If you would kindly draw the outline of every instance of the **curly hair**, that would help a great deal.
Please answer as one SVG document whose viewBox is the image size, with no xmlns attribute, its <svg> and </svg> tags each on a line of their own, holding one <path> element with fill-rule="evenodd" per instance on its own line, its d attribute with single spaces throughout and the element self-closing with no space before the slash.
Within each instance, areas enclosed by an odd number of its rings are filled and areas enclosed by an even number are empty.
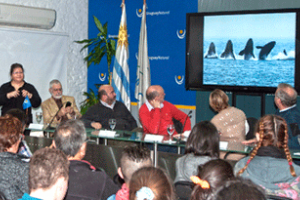
<svg viewBox="0 0 300 200">
<path fill-rule="evenodd" d="M 22 133 L 22 124 L 16 117 L 12 117 L 12 116 L 7 114 L 1 117 L 0 118 L 0 152 L 4 152 L 15 144 L 19 141 Z"/>
</svg>

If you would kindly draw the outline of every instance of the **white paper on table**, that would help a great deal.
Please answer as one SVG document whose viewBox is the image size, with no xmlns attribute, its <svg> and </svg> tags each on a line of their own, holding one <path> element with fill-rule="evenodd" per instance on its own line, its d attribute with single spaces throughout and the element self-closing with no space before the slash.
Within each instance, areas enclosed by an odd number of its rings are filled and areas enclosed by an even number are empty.
<svg viewBox="0 0 300 200">
<path fill-rule="evenodd" d="M 191 130 L 188 130 L 184 132 L 183 135 L 185 138 L 188 138 L 191 132 Z"/>
<path fill-rule="evenodd" d="M 30 123 L 28 128 L 31 129 L 42 130 L 44 126 L 43 124 L 36 124 Z"/>
<path fill-rule="evenodd" d="M 228 142 L 224 141 L 220 141 L 219 146 L 220 150 L 227 150 L 228 146 Z"/>
<path fill-rule="evenodd" d="M 144 140 L 144 141 L 149 142 L 162 142 L 164 137 L 165 136 L 160 135 L 146 134 Z"/>
<path fill-rule="evenodd" d="M 114 138 L 116 134 L 116 131 L 104 130 L 100 130 L 98 136 L 103 137 Z"/>
</svg>

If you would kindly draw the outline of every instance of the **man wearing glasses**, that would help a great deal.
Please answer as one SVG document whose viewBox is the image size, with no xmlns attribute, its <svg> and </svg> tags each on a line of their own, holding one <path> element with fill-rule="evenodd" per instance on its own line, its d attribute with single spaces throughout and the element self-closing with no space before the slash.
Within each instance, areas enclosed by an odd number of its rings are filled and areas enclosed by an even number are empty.
<svg viewBox="0 0 300 200">
<path fill-rule="evenodd" d="M 63 95 L 62 85 L 61 85 L 60 81 L 59 81 L 55 79 L 50 82 L 50 86 L 49 91 L 52 96 L 48 99 L 43 102 L 41 106 L 43 111 L 43 114 L 44 124 L 47 124 L 49 126 L 56 126 L 62 121 L 64 121 L 70 119 L 77 119 L 81 117 L 81 115 L 76 105 L 74 97 L 68 96 Z"/>
</svg>

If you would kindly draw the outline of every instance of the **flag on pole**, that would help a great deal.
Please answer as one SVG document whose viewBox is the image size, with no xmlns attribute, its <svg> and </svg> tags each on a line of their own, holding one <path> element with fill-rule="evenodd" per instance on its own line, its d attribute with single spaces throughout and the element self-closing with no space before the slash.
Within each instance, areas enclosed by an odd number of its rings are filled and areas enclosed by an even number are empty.
<svg viewBox="0 0 300 200">
<path fill-rule="evenodd" d="M 28 96 L 26 96 L 24 100 L 23 105 L 22 105 L 24 110 L 31 107 L 32 106 L 30 100 Z"/>
<path fill-rule="evenodd" d="M 139 43 L 138 55 L 137 76 L 135 87 L 135 98 L 137 99 L 138 103 L 138 110 L 146 100 L 146 91 L 149 86 L 150 86 L 151 82 L 149 57 L 148 56 L 147 32 L 146 21 L 146 3 L 144 3 L 143 8 L 142 20 L 141 25 Z"/>
<path fill-rule="evenodd" d="M 120 25 L 119 30 L 117 46 L 116 54 L 113 69 L 112 82 L 111 84 L 115 91 L 117 100 L 123 102 L 130 112 L 131 108 L 130 93 L 130 85 L 128 59 L 129 58 L 128 43 L 127 27 L 126 10 L 125 3 L 122 3 L 121 8 L 122 6 L 122 12 Z"/>
</svg>

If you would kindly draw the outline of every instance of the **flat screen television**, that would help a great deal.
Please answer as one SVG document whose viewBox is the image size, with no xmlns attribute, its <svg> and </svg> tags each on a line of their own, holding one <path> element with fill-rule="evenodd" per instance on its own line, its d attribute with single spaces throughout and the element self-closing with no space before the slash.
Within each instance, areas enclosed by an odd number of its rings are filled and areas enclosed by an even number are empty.
<svg viewBox="0 0 300 200">
<path fill-rule="evenodd" d="M 299 52 L 300 42 L 300 10 L 296 9 L 285 9 L 283 10 L 267 10 L 228 12 L 189 13 L 187 15 L 186 59 L 186 89 L 191 90 L 210 90 L 218 88 L 227 91 L 232 91 L 274 93 L 279 83 L 287 83 L 293 86 L 298 91 L 300 91 L 300 57 Z"/>
</svg>

